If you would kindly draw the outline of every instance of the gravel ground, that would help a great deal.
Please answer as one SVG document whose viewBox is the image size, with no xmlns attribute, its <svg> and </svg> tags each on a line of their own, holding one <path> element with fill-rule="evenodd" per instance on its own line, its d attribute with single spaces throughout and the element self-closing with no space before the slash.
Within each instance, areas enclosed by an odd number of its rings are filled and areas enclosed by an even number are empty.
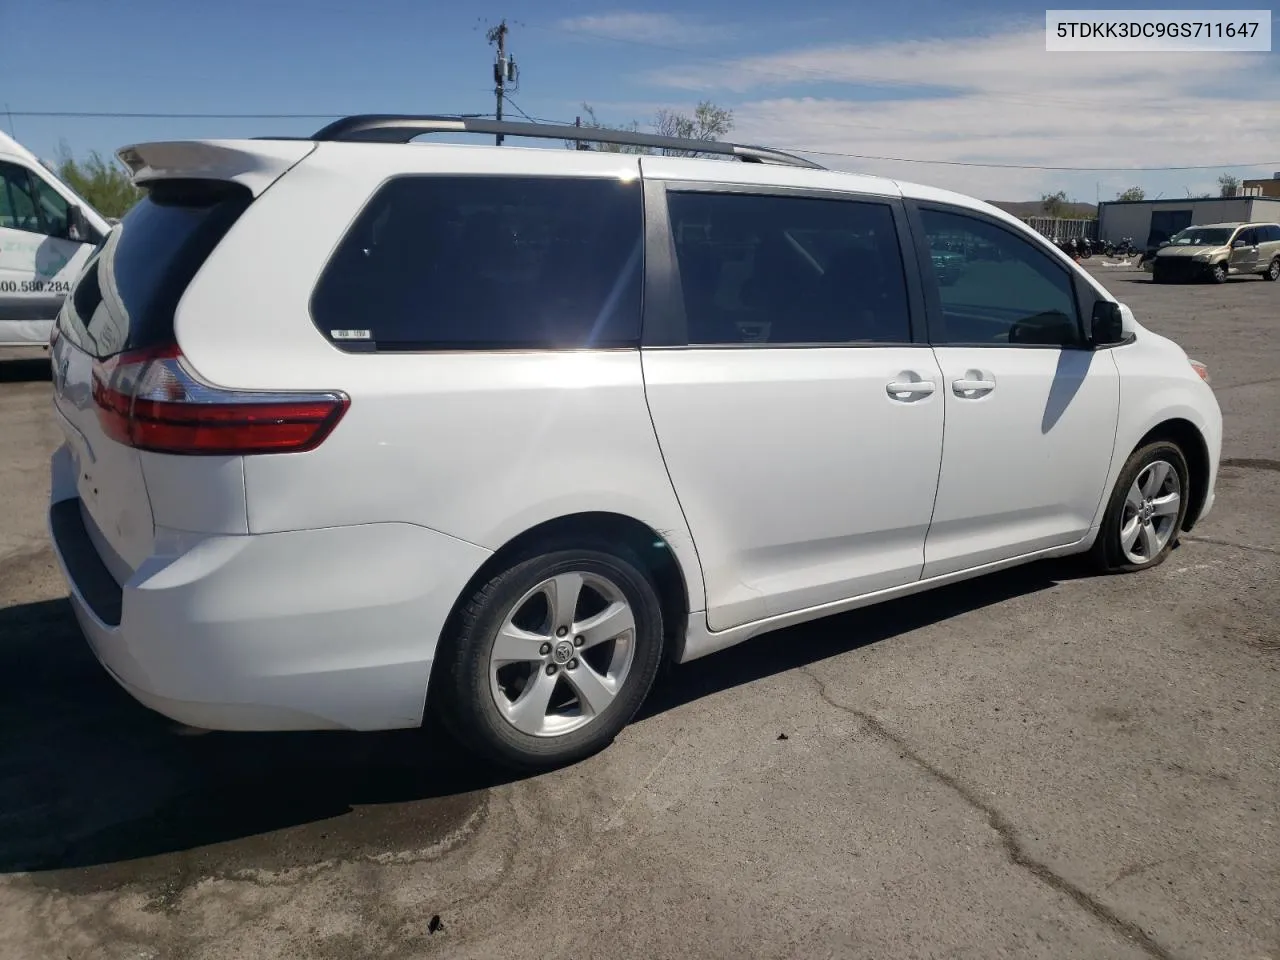
<svg viewBox="0 0 1280 960">
<path fill-rule="evenodd" d="M 1044 563 L 768 636 L 678 670 L 609 751 L 573 768 L 518 782 L 484 778 L 427 731 L 376 735 L 187 735 L 135 704 L 106 677 L 79 637 L 43 533 L 47 457 L 58 441 L 48 404 L 47 364 L 39 359 L 0 362 L 0 756 L 0 958 L 103 958 L 713 957 L 1127 957 L 1280 958 L 1280 628 L 1280 439 L 1280 286 L 1244 277 L 1221 286 L 1168 287 L 1093 260 L 1089 265 L 1143 320 L 1209 364 L 1227 423 L 1216 511 L 1160 569 L 1139 576 L 1094 578 L 1072 562 Z"/>
</svg>

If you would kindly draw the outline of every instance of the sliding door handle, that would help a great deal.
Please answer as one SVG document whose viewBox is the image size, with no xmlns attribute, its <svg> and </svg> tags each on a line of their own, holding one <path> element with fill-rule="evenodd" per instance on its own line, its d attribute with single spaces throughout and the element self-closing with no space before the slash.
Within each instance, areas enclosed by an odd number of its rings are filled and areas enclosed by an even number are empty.
<svg viewBox="0 0 1280 960">
<path fill-rule="evenodd" d="M 953 390 L 957 396 L 966 399 L 975 399 L 987 395 L 996 388 L 995 380 L 985 379 L 979 379 L 963 378 L 953 381 Z"/>
</svg>

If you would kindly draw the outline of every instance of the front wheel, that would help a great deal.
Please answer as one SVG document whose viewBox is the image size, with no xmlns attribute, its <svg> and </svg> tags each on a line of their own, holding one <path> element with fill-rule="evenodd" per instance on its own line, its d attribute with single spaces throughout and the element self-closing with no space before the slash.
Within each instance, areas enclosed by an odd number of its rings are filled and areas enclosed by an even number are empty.
<svg viewBox="0 0 1280 960">
<path fill-rule="evenodd" d="M 1211 270 L 1210 277 L 1213 283 L 1220 284 L 1225 283 L 1228 277 L 1228 267 L 1225 262 L 1221 262 L 1214 265 Z"/>
<path fill-rule="evenodd" d="M 442 640 L 429 697 L 433 710 L 456 739 L 488 760 L 522 772 L 546 769 L 577 761 L 607 746 L 635 714 L 654 682 L 662 657 L 663 629 L 661 605 L 651 580 L 625 551 L 571 547 L 549 551 L 514 564 L 466 597 L 451 633 Z"/>
<path fill-rule="evenodd" d="M 1274 282 L 1280 279 L 1280 257 L 1273 259 L 1266 270 L 1263 275 L 1266 280 Z"/>
<path fill-rule="evenodd" d="M 1120 473 L 1110 499 L 1091 555 L 1095 564 L 1105 572 L 1133 572 L 1153 567 L 1164 561 L 1175 545 L 1185 516 L 1188 490 L 1188 472 L 1185 459 L 1179 447 L 1168 441 L 1157 441 L 1141 448 L 1133 453 Z"/>
</svg>

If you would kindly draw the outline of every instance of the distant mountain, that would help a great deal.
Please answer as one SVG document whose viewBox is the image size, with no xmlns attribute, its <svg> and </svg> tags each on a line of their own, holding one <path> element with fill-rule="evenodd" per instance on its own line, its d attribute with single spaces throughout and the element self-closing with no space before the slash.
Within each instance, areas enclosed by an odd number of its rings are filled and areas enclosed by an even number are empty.
<svg viewBox="0 0 1280 960">
<path fill-rule="evenodd" d="M 1037 201 L 986 201 L 1019 218 L 1038 216 L 1045 216 L 1041 202 Z M 1063 212 L 1059 215 L 1065 219 L 1094 219 L 1097 215 L 1097 209 L 1095 205 L 1086 203 L 1077 202 L 1064 204 Z"/>
</svg>

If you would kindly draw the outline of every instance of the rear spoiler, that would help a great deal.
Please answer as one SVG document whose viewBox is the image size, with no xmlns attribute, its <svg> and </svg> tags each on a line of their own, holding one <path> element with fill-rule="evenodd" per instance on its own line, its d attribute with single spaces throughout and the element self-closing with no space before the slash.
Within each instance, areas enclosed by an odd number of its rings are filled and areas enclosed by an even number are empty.
<svg viewBox="0 0 1280 960">
<path fill-rule="evenodd" d="M 194 140 L 136 144 L 121 148 L 116 154 L 130 171 L 135 184 L 140 186 L 159 179 L 209 179 L 235 182 L 244 186 L 256 197 L 317 147 L 315 142 L 300 140 Z"/>
</svg>

